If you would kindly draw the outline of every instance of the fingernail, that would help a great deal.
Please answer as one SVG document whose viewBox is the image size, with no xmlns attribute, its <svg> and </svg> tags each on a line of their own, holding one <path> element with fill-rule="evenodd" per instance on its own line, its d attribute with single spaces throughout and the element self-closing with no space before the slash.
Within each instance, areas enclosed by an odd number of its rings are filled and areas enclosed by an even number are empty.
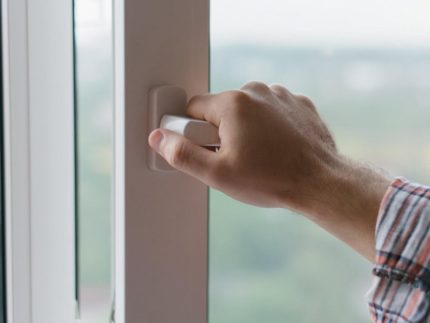
<svg viewBox="0 0 430 323">
<path fill-rule="evenodd" d="M 150 146 L 154 149 L 158 151 L 160 146 L 160 144 L 163 138 L 163 135 L 161 131 L 155 131 L 151 133 L 149 139 Z"/>
</svg>

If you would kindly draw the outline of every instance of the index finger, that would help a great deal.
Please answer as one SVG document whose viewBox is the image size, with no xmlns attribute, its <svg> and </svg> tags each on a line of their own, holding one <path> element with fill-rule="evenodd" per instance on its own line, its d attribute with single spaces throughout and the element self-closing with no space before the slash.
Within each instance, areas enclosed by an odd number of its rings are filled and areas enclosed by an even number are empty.
<svg viewBox="0 0 430 323">
<path fill-rule="evenodd" d="M 227 91 L 216 94 L 208 94 L 198 95 L 192 98 L 189 102 L 187 106 L 187 114 L 191 117 L 208 121 L 218 127 L 219 127 L 222 117 L 226 111 L 232 109 L 235 105 L 240 104 L 241 98 L 247 95 L 241 91 Z"/>
</svg>

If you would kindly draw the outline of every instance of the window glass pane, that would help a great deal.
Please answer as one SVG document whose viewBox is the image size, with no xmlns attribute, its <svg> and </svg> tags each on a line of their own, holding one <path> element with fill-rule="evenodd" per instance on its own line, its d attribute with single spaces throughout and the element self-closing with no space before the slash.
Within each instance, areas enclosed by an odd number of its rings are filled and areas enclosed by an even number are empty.
<svg viewBox="0 0 430 323">
<path fill-rule="evenodd" d="M 77 176 L 77 280 L 78 284 L 77 289 L 81 319 L 83 323 L 98 323 L 109 322 L 113 292 L 112 264 L 113 260 L 112 181 L 113 139 L 112 117 L 113 113 L 113 93 L 112 6 L 110 0 L 75 0 L 76 73 L 76 104 Z"/>
<path fill-rule="evenodd" d="M 279 0 L 211 0 L 211 76 L 212 92 L 241 87 L 247 81 L 255 80 L 286 85 L 291 91 L 310 96 L 331 128 L 343 153 L 421 182 L 430 182 L 430 105 L 430 26 L 428 22 L 429 2 L 420 0 L 379 2 L 372 0 L 353 1 Z M 210 196 L 210 323 L 347 322 L 365 322 L 369 320 L 365 294 L 371 283 L 371 265 L 316 226 L 286 210 L 260 209 L 236 202 L 211 189 Z"/>
</svg>

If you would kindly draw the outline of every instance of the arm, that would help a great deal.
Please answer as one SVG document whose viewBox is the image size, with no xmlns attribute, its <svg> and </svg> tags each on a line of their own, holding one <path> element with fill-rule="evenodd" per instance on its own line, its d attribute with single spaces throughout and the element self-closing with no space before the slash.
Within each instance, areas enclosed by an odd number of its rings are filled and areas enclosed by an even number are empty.
<svg viewBox="0 0 430 323">
<path fill-rule="evenodd" d="M 231 91 L 218 94 L 210 94 L 194 97 L 188 104 L 188 114 L 193 117 L 209 121 L 218 127 L 221 140 L 221 149 L 216 153 L 194 145 L 183 137 L 162 129 L 155 130 L 149 137 L 149 144 L 166 159 L 172 166 L 243 202 L 266 207 L 280 207 L 292 209 L 303 214 L 349 245 L 372 262 L 375 255 L 374 248 L 375 242 L 374 235 L 376 220 L 380 202 L 390 182 L 386 177 L 373 170 L 349 160 L 337 152 L 333 138 L 319 116 L 312 102 L 306 97 L 294 95 L 285 88 L 280 86 L 269 87 L 262 83 L 253 82 L 246 85 L 239 91 Z"/>
<path fill-rule="evenodd" d="M 376 259 L 374 284 L 369 294 L 369 304 L 373 320 L 378 323 L 395 322 L 423 323 L 429 318 L 430 305 L 430 188 L 397 179 L 393 182 L 378 172 L 342 156 L 337 150 L 333 139 L 311 101 L 305 97 L 294 95 L 282 86 L 270 86 L 254 82 L 248 84 L 239 91 L 231 91 L 213 95 L 204 95 L 193 98 L 188 104 L 188 114 L 193 117 L 208 120 L 218 127 L 221 140 L 221 149 L 216 153 L 194 145 L 184 138 L 166 130 L 159 129 L 152 132 L 149 138 L 149 144 L 174 167 L 243 202 L 268 207 L 284 207 L 300 212 L 343 241 L 372 262 Z"/>
</svg>

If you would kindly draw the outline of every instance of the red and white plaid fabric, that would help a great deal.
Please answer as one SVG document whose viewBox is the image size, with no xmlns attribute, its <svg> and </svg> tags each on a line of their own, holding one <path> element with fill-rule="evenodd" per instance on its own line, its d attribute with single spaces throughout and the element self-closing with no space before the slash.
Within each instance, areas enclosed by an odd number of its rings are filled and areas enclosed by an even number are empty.
<svg viewBox="0 0 430 323">
<path fill-rule="evenodd" d="M 375 281 L 368 295 L 371 314 L 374 322 L 383 323 L 430 322 L 430 191 L 430 187 L 409 182 L 402 178 L 398 178 L 391 183 L 382 201 L 376 227 L 376 263 L 373 272 L 375 276 Z"/>
</svg>

